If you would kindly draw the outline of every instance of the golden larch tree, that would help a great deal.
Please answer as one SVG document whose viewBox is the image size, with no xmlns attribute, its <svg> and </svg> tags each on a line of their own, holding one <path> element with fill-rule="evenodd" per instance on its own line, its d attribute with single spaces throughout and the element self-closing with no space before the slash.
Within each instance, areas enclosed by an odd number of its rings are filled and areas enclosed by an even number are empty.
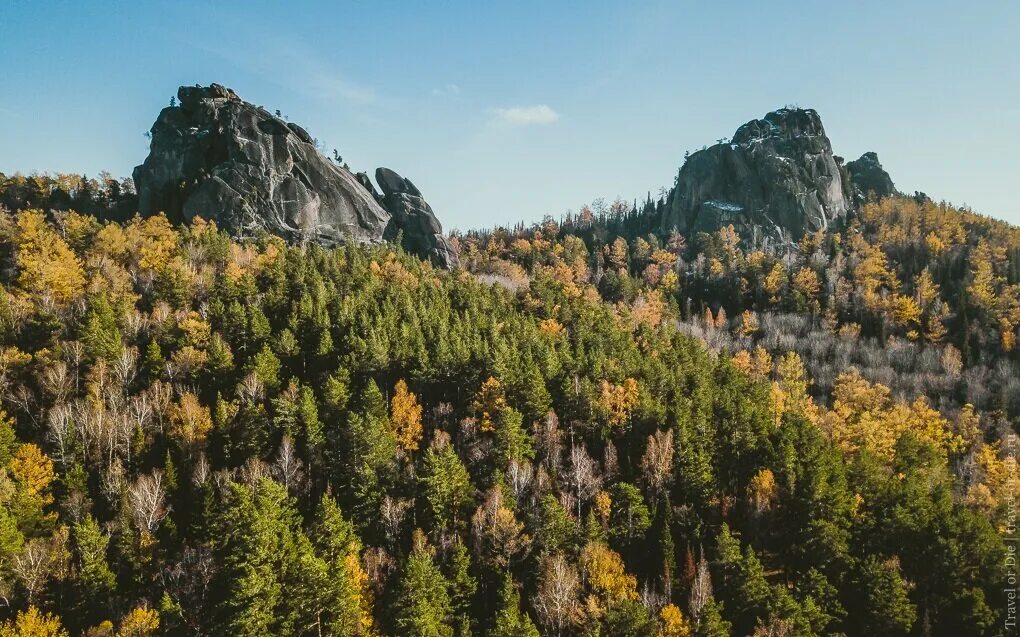
<svg viewBox="0 0 1020 637">
<path fill-rule="evenodd" d="M 404 451 L 409 452 L 417 450 L 423 434 L 422 409 L 414 393 L 409 390 L 405 381 L 401 379 L 396 382 L 391 403 L 391 425 L 398 444 Z"/>
</svg>

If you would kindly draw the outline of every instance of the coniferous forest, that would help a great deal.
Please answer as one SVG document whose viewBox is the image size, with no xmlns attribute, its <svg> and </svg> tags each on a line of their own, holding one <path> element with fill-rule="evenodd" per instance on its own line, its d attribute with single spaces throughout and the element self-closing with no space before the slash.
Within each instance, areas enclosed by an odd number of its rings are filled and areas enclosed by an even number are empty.
<svg viewBox="0 0 1020 637">
<path fill-rule="evenodd" d="M 389 243 L 327 248 L 268 236 L 237 241 L 201 217 L 186 225 L 130 215 L 131 183 L 73 176 L 0 176 L 0 635 L 383 635 L 433 637 L 824 635 L 1003 635 L 1006 527 L 1016 472 L 1011 436 L 1020 414 L 1017 331 L 1020 320 L 1020 229 L 917 195 L 874 200 L 839 225 L 782 248 L 750 245 L 730 227 L 714 233 L 660 235 L 650 220 L 668 201 L 596 203 L 558 220 L 453 236 L 462 266 L 443 271 Z"/>
</svg>

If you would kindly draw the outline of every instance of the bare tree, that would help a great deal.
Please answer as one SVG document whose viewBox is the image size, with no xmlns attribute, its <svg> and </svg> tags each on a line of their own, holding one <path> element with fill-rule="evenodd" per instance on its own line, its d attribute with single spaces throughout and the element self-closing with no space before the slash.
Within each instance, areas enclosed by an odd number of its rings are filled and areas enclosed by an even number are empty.
<svg viewBox="0 0 1020 637">
<path fill-rule="evenodd" d="M 559 420 L 555 412 L 550 410 L 544 419 L 537 423 L 536 438 L 536 448 L 543 463 L 549 473 L 556 474 L 559 470 L 561 462 L 563 447 L 563 434 L 559 427 Z"/>
<path fill-rule="evenodd" d="M 399 533 L 400 527 L 407 513 L 413 506 L 414 502 L 410 499 L 393 498 L 386 494 L 380 506 L 380 515 L 383 522 L 383 526 L 387 539 L 391 542 L 395 541 Z"/>
<path fill-rule="evenodd" d="M 132 340 L 137 340 L 140 335 L 145 331 L 148 325 L 148 320 L 144 315 L 136 310 L 131 310 L 124 317 L 124 326 L 125 336 Z"/>
<path fill-rule="evenodd" d="M 270 467 L 264 462 L 258 458 L 252 457 L 240 468 L 240 481 L 252 488 L 253 492 L 256 485 L 263 479 L 270 478 L 272 473 Z"/>
<path fill-rule="evenodd" d="M 55 403 L 62 403 L 69 399 L 75 391 L 75 380 L 69 369 L 68 364 L 63 361 L 56 361 L 45 368 L 41 374 L 40 385 L 44 392 L 50 396 Z"/>
<path fill-rule="evenodd" d="M 277 481 L 284 485 L 288 492 L 296 491 L 302 484 L 304 477 L 303 464 L 297 453 L 292 438 L 286 434 L 282 438 L 272 470 L 272 474 Z"/>
<path fill-rule="evenodd" d="M 692 616 L 696 624 L 700 620 L 702 611 L 707 603 L 712 599 L 713 595 L 711 580 L 708 563 L 702 550 L 702 554 L 698 564 L 696 574 L 691 585 L 690 601 L 689 605 Z"/>
<path fill-rule="evenodd" d="M 105 497 L 108 503 L 113 504 L 117 503 L 124 489 L 125 477 L 125 471 L 122 463 L 117 459 L 113 464 L 105 468 L 100 467 L 100 487 L 102 495 Z"/>
<path fill-rule="evenodd" d="M 131 421 L 133 430 L 134 428 L 143 432 L 147 432 L 151 426 L 154 419 L 154 412 L 150 394 L 143 392 L 132 396 L 127 405 L 127 414 Z"/>
<path fill-rule="evenodd" d="M 498 568 L 507 568 L 517 556 L 525 554 L 531 546 L 531 537 L 524 532 L 524 523 L 517 520 L 513 510 L 504 504 L 502 492 L 497 486 L 488 492 L 484 503 L 479 506 L 472 518 L 472 527 L 477 555 L 490 560 Z"/>
<path fill-rule="evenodd" d="M 520 504 L 524 496 L 534 477 L 534 471 L 532 465 L 526 461 L 518 462 L 515 460 L 510 462 L 507 472 L 507 480 L 514 494 L 516 502 Z"/>
<path fill-rule="evenodd" d="M 210 548 L 188 546 L 181 553 L 178 561 L 162 570 L 159 575 L 163 590 L 184 609 L 183 620 L 197 632 L 206 619 L 195 610 L 203 608 L 212 580 L 216 573 L 216 564 Z"/>
<path fill-rule="evenodd" d="M 140 476 L 129 489 L 128 494 L 134 520 L 138 529 L 153 534 L 168 513 L 165 488 L 163 481 L 163 472 L 156 469 L 153 473 Z"/>
<path fill-rule="evenodd" d="M 571 450 L 571 462 L 569 476 L 569 482 L 577 497 L 577 516 L 580 520 L 582 504 L 592 498 L 600 490 L 602 481 L 597 464 L 581 443 L 573 446 Z"/>
<path fill-rule="evenodd" d="M 68 455 L 71 449 L 72 440 L 74 436 L 73 409 L 70 405 L 58 403 L 50 409 L 47 420 L 48 428 L 48 433 L 47 437 L 56 450 L 58 460 L 61 466 L 66 468 L 68 463 Z"/>
<path fill-rule="evenodd" d="M 38 425 L 38 418 L 33 408 L 36 401 L 33 393 L 27 385 L 21 384 L 12 387 L 9 380 L 3 378 L 7 372 L 3 372 L 0 376 L 0 385 L 3 389 L 3 396 L 10 404 L 14 406 L 31 419 L 34 424 Z"/>
<path fill-rule="evenodd" d="M 173 396 L 173 389 L 171 385 L 160 381 L 153 382 L 147 391 L 149 397 L 148 400 L 160 434 L 164 434 L 164 425 Z"/>
<path fill-rule="evenodd" d="M 73 420 L 76 435 L 81 444 L 86 457 L 99 462 L 102 456 L 101 447 L 102 435 L 105 425 L 105 418 L 106 414 L 105 405 L 99 404 L 94 401 L 77 400 L 73 404 L 74 413 Z"/>
<path fill-rule="evenodd" d="M 196 486 L 199 486 L 206 483 L 211 478 L 211 466 L 207 458 L 204 453 L 200 453 L 195 463 L 193 474 L 193 481 Z"/>
<path fill-rule="evenodd" d="M 647 446 L 641 461 L 642 475 L 647 486 L 656 496 L 661 495 L 672 480 L 674 447 L 673 442 L 673 430 L 657 431 L 648 437 Z"/>
<path fill-rule="evenodd" d="M 84 346 L 78 341 L 71 341 L 63 344 L 63 348 L 64 355 L 69 364 L 71 365 L 74 377 L 74 391 L 78 392 L 80 388 L 80 373 L 85 357 Z"/>
<path fill-rule="evenodd" d="M 578 599 L 580 580 L 577 571 L 561 553 L 546 557 L 543 561 L 537 594 L 534 599 L 534 606 L 540 622 L 547 628 L 548 634 L 559 636 L 572 627 L 580 617 L 581 609 Z"/>
<path fill-rule="evenodd" d="M 246 376 L 239 384 L 236 390 L 237 397 L 244 403 L 251 404 L 261 401 L 264 396 L 264 387 L 262 383 L 254 372 Z"/>
<path fill-rule="evenodd" d="M 120 385 L 125 391 L 137 376 L 138 371 L 137 367 L 137 363 L 139 355 L 137 348 L 133 347 L 123 348 L 120 354 L 113 364 L 113 368 L 114 374 Z"/>
<path fill-rule="evenodd" d="M 365 550 L 362 560 L 365 573 L 376 597 L 379 597 L 382 593 L 389 576 L 396 566 L 395 560 L 381 547 L 372 547 Z"/>
<path fill-rule="evenodd" d="M 792 620 L 785 619 L 777 617 L 773 617 L 767 625 L 760 624 L 756 627 L 752 637 L 790 637 L 796 634 L 794 625 Z"/>
<path fill-rule="evenodd" d="M 66 543 L 67 537 L 65 530 L 56 532 L 52 538 L 36 538 L 28 541 L 19 553 L 13 559 L 12 570 L 25 591 L 28 603 L 32 604 L 37 596 L 43 589 L 48 579 L 66 567 L 67 555 Z"/>
<path fill-rule="evenodd" d="M 134 423 L 130 414 L 123 410 L 119 410 L 111 417 L 111 428 L 113 432 L 113 444 L 115 452 L 123 455 L 129 464 L 131 462 L 132 446 L 134 441 L 133 434 L 135 430 Z"/>
<path fill-rule="evenodd" d="M 619 470 L 618 452 L 615 444 L 611 441 L 607 441 L 603 455 L 603 467 L 604 481 L 612 482 Z"/>
<path fill-rule="evenodd" d="M 157 329 L 162 326 L 164 322 L 168 320 L 172 313 L 172 309 L 165 301 L 158 301 L 154 307 L 150 315 L 150 324 Z"/>
</svg>

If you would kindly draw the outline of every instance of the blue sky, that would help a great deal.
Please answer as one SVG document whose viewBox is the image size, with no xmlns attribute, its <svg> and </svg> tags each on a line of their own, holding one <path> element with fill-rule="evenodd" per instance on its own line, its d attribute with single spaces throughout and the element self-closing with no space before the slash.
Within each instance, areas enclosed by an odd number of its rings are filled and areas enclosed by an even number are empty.
<svg viewBox="0 0 1020 637">
<path fill-rule="evenodd" d="M 125 175 L 147 155 L 145 132 L 180 84 L 219 82 L 305 126 L 328 150 L 336 146 L 354 170 L 391 167 L 416 182 L 448 228 L 471 228 L 556 215 L 599 197 L 632 199 L 671 184 L 685 152 L 730 135 L 739 124 L 789 103 L 818 109 L 837 153 L 851 159 L 874 149 L 901 190 L 917 190 L 1020 224 L 1020 199 L 1014 185 L 1020 174 L 1020 3 L 998 1 L 700 2 L 392 2 L 361 0 L 326 2 L 108 2 L 0 0 L 0 172 L 63 171 Z"/>
</svg>

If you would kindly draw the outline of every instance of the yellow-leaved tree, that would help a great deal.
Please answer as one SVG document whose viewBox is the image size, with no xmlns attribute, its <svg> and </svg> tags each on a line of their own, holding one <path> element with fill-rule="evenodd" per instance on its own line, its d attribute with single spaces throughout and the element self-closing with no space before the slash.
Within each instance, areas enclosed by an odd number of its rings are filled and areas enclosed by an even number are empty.
<svg viewBox="0 0 1020 637">
<path fill-rule="evenodd" d="M 803 416 L 813 423 L 818 421 L 818 409 L 808 392 L 811 382 L 807 375 L 803 362 L 799 355 L 794 352 L 789 352 L 780 357 L 777 365 L 776 374 L 777 378 L 772 384 L 772 393 L 777 425 L 786 413 Z"/>
<path fill-rule="evenodd" d="M 0 637 L 67 637 L 68 633 L 62 627 L 59 618 L 49 613 L 43 613 L 33 605 L 26 610 L 19 613 L 16 618 L 0 625 Z"/>
<path fill-rule="evenodd" d="M 117 637 L 150 637 L 156 634 L 159 629 L 160 621 L 159 613 L 155 610 L 143 606 L 139 606 L 130 611 L 122 620 L 117 633 Z"/>
<path fill-rule="evenodd" d="M 585 546 L 581 554 L 581 562 L 587 581 L 601 609 L 610 608 L 623 601 L 638 599 L 636 577 L 626 572 L 625 565 L 620 555 L 601 542 L 592 541 Z"/>
<path fill-rule="evenodd" d="M 776 499 L 778 493 L 778 489 L 774 474 L 771 470 L 766 468 L 760 470 L 752 479 L 748 487 L 748 497 L 752 506 L 757 513 L 760 514 L 771 509 Z"/>
<path fill-rule="evenodd" d="M 25 291 L 37 298 L 48 296 L 59 305 L 64 305 L 77 298 L 85 291 L 85 277 L 81 262 L 65 241 L 46 221 L 44 213 L 38 210 L 28 210 L 18 215 L 16 226 L 17 265 L 19 270 L 18 284 Z"/>
<path fill-rule="evenodd" d="M 422 407 L 418 402 L 414 393 L 409 390 L 405 381 L 401 379 L 396 382 L 391 403 L 391 425 L 398 444 L 405 452 L 417 450 L 423 434 L 422 413 Z"/>
<path fill-rule="evenodd" d="M 680 609 L 680 608 L 673 604 L 666 604 L 660 611 L 659 615 L 660 625 L 658 633 L 658 637 L 692 637 L 693 633 L 689 622 Z"/>
<path fill-rule="evenodd" d="M 1005 506 L 1012 496 L 1012 490 L 1020 476 L 1017 460 L 1013 455 L 1003 455 L 1000 451 L 1000 444 L 984 444 L 974 453 L 975 473 L 973 484 L 968 488 L 966 500 L 969 505 L 991 514 Z M 1006 515 L 994 515 L 995 519 L 1001 520 L 999 530 L 1005 533 Z"/>
<path fill-rule="evenodd" d="M 475 413 L 479 415 L 481 431 L 493 431 L 495 427 L 495 419 L 501 411 L 508 406 L 504 394 L 502 383 L 496 377 L 489 377 L 482 385 L 477 394 L 472 406 Z"/>
<path fill-rule="evenodd" d="M 210 410 L 199 402 L 199 398 L 191 392 L 185 392 L 180 398 L 178 402 L 170 407 L 171 434 L 180 442 L 183 447 L 189 447 L 203 442 L 213 425 Z"/>
<path fill-rule="evenodd" d="M 855 368 L 837 377 L 833 393 L 833 407 L 822 419 L 823 426 L 841 449 L 847 453 L 870 452 L 887 462 L 892 460 L 897 442 L 902 435 L 909 433 L 947 454 L 961 450 L 964 440 L 952 433 L 949 423 L 921 397 L 910 404 L 892 402 L 890 388 L 878 383 L 869 383 Z"/>
<path fill-rule="evenodd" d="M 597 407 L 605 418 L 610 427 L 616 428 L 624 426 L 629 420 L 632 410 L 637 404 L 639 396 L 639 384 L 634 378 L 626 378 L 620 386 L 606 381 L 602 381 L 597 401 Z"/>
<path fill-rule="evenodd" d="M 30 443 L 19 445 L 9 463 L 8 468 L 15 487 L 12 510 L 22 529 L 28 532 L 42 530 L 56 520 L 56 513 L 45 510 L 55 501 L 49 487 L 55 478 L 53 463 L 37 445 Z"/>
</svg>

